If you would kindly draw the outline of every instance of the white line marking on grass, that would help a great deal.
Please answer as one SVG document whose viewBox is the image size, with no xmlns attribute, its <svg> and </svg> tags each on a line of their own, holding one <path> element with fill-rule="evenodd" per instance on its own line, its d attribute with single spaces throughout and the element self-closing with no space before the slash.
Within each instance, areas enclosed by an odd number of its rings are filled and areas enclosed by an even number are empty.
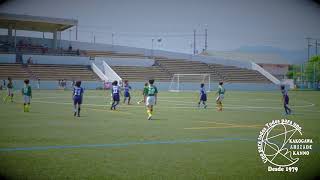
<svg viewBox="0 0 320 180">
<path fill-rule="evenodd" d="M 82 148 L 116 148 L 132 146 L 137 145 L 163 145 L 168 144 L 166 145 L 184 144 L 203 143 L 207 143 L 211 142 L 215 143 L 217 142 L 232 141 L 255 141 L 255 138 L 251 138 L 227 137 L 220 137 L 222 138 L 201 139 L 178 140 L 168 140 L 150 141 L 146 141 L 126 142 L 122 143 L 100 144 L 89 144 L 71 145 L 67 145 L 45 146 L 23 147 L 16 147 L 0 148 L 0 152 L 7 152 L 26 151 L 47 150 L 69 149 Z"/>
<path fill-rule="evenodd" d="M 281 107 L 272 107 L 264 106 L 266 107 L 260 106 L 252 106 L 234 105 L 224 106 L 225 109 L 263 109 L 271 109 L 278 110 L 283 108 Z M 192 109 L 199 109 L 195 106 L 182 106 L 186 104 L 172 104 L 175 105 L 180 105 L 171 107 L 170 106 L 160 107 L 161 108 L 180 109 L 185 109 L 183 108 Z M 52 104 L 59 104 L 68 105 L 72 105 L 72 102 L 68 103 L 63 102 L 45 101 L 32 101 L 34 102 Z M 96 104 L 83 104 L 83 106 L 89 106 L 104 107 L 108 107 L 108 105 Z M 296 108 L 298 108 L 296 107 L 302 108 L 315 106 L 315 104 L 309 104 L 309 105 L 291 106 Z M 140 108 L 145 106 L 141 106 L 131 105 L 129 106 L 124 106 L 126 107 L 130 107 L 135 108 L 139 107 Z M 207 107 L 207 109 L 215 109 L 215 107 Z"/>
<path fill-rule="evenodd" d="M 197 127 L 183 128 L 186 130 L 195 130 L 210 129 L 218 129 L 223 128 L 221 129 L 230 128 L 260 128 L 264 126 L 262 125 L 258 125 L 260 126 L 254 125 L 248 125 L 250 126 L 244 125 L 234 125 L 232 126 L 222 126 L 206 127 Z"/>
</svg>

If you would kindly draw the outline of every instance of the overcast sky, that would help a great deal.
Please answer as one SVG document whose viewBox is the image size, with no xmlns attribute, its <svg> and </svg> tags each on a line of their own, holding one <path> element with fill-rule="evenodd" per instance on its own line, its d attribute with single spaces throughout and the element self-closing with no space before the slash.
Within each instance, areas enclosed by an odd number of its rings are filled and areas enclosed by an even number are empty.
<svg viewBox="0 0 320 180">
<path fill-rule="evenodd" d="M 154 43 L 155 48 L 178 51 L 192 52 L 193 29 L 197 29 L 197 47 L 201 50 L 204 46 L 204 28 L 208 27 L 208 49 L 213 50 L 229 50 L 238 48 L 242 46 L 247 46 L 268 45 L 288 49 L 302 49 L 306 47 L 306 42 L 304 38 L 308 36 L 320 38 L 320 5 L 310 0 L 89 0 L 13 0 L 1 5 L 0 12 L 64 18 L 74 18 L 79 20 L 79 39 L 82 41 L 92 41 L 92 33 L 96 37 L 96 41 L 100 43 L 111 43 L 111 35 L 114 31 L 114 43 L 117 44 L 140 47 L 151 48 L 151 38 L 161 38 L 164 40 L 160 43 Z M 63 38 L 69 39 L 68 32 L 63 32 Z M 75 33 L 72 33 L 72 39 L 74 39 Z"/>
</svg>

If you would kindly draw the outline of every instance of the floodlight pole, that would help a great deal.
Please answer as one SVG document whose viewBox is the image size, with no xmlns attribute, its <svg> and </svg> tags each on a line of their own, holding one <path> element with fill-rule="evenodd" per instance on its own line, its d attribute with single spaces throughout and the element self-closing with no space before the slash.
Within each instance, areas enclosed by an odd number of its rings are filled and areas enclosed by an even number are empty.
<svg viewBox="0 0 320 180">
<path fill-rule="evenodd" d="M 307 39 L 307 44 L 308 48 L 307 46 L 308 50 L 308 55 L 307 53 L 308 57 L 307 58 L 309 59 L 307 59 L 309 62 L 310 56 L 310 48 L 312 45 L 310 43 L 311 38 L 307 37 L 309 38 L 305 38 Z"/>
<path fill-rule="evenodd" d="M 154 56 L 154 38 L 152 38 L 152 59 Z"/>
<path fill-rule="evenodd" d="M 76 26 L 76 42 L 78 39 L 78 23 Z"/>
<path fill-rule="evenodd" d="M 17 41 L 16 28 L 14 30 L 14 42 L 15 52 L 16 50 L 16 46 L 17 42 L 15 41 Z"/>
<path fill-rule="evenodd" d="M 112 42 L 112 48 L 114 44 L 114 35 L 113 31 L 111 35 L 112 37 L 111 42 L 112 40 L 111 44 Z"/>
<path fill-rule="evenodd" d="M 177 85 L 177 89 L 179 93 L 180 89 L 180 74 L 178 74 L 177 77 L 177 82 L 178 84 Z"/>
<path fill-rule="evenodd" d="M 210 88 L 211 84 L 210 80 L 211 82 L 211 78 L 209 73 L 209 77 L 208 88 L 209 92 L 211 91 Z"/>
<path fill-rule="evenodd" d="M 207 51 L 207 46 L 208 48 L 207 41 L 207 33 L 208 29 L 206 27 L 205 32 L 205 51 Z"/>
<path fill-rule="evenodd" d="M 317 57 L 318 54 L 318 40 L 316 38 L 315 43 L 315 51 Z"/>
<path fill-rule="evenodd" d="M 71 31 L 73 30 L 69 29 L 69 41 L 71 41 Z"/>
<path fill-rule="evenodd" d="M 196 29 L 194 29 L 193 32 L 193 37 L 194 35 L 193 40 L 193 53 L 195 56 L 196 52 Z"/>
<path fill-rule="evenodd" d="M 316 80 L 316 64 L 315 66 L 316 62 L 315 60 L 313 63 L 313 87 L 314 85 L 315 86 Z M 315 87 L 314 87 L 314 88 L 315 88 Z"/>
</svg>

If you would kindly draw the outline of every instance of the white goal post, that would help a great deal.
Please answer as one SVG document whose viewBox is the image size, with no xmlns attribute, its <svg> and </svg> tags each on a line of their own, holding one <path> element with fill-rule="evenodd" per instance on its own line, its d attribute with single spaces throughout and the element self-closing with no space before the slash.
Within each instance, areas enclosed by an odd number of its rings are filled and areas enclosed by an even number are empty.
<svg viewBox="0 0 320 180">
<path fill-rule="evenodd" d="M 173 74 L 170 85 L 169 90 L 169 91 L 173 92 L 190 91 L 194 91 L 199 89 L 201 83 L 204 83 L 206 91 L 208 91 L 209 92 L 211 88 L 211 79 L 210 74 Z"/>
</svg>

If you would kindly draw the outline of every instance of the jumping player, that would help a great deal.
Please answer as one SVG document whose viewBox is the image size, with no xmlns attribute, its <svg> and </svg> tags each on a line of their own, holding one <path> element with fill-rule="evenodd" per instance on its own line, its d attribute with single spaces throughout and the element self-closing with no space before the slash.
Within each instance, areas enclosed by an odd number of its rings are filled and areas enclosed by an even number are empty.
<svg viewBox="0 0 320 180">
<path fill-rule="evenodd" d="M 146 102 L 146 98 L 148 93 L 148 83 L 145 83 L 144 86 L 144 88 L 142 92 L 143 98 L 142 100 L 138 101 L 138 105 L 139 104 L 142 102 L 146 103 L 144 102 Z"/>
<path fill-rule="evenodd" d="M 112 84 L 112 96 L 113 100 L 112 105 L 110 109 L 112 110 L 116 110 L 116 106 L 119 104 L 121 91 L 120 86 L 118 86 L 118 81 L 114 81 Z"/>
<path fill-rule="evenodd" d="M 206 89 L 205 91 L 204 85 L 205 84 L 201 83 L 200 88 L 200 99 L 198 103 L 198 107 L 200 107 L 201 103 L 201 101 L 204 106 L 202 107 L 206 108 L 207 107 L 206 103 L 207 99 Z"/>
<path fill-rule="evenodd" d="M 4 99 L 5 104 L 8 100 L 10 97 L 11 102 L 13 102 L 13 95 L 14 97 L 13 90 L 13 82 L 11 78 L 9 76 L 8 78 L 7 91 L 8 93 L 6 97 Z"/>
<path fill-rule="evenodd" d="M 224 87 L 223 86 L 223 82 L 221 82 L 223 81 L 219 82 L 218 91 L 215 93 L 218 94 L 217 99 L 216 97 L 217 109 L 218 111 L 222 111 L 222 106 L 223 108 L 222 101 L 224 98 L 225 91 L 226 91 Z"/>
<path fill-rule="evenodd" d="M 153 106 L 156 105 L 157 99 L 157 97 L 158 91 L 156 86 L 154 86 L 154 80 L 152 79 L 153 80 L 149 80 L 148 93 L 147 92 L 146 104 L 147 108 L 148 120 L 151 120 L 153 113 Z"/>
<path fill-rule="evenodd" d="M 125 82 L 124 89 L 124 99 L 123 103 L 127 102 L 125 101 L 128 100 L 128 102 L 127 103 L 129 106 L 131 98 L 130 93 L 131 87 L 126 79 L 125 81 L 124 84 Z"/>
<path fill-rule="evenodd" d="M 75 85 L 73 89 L 73 92 L 72 97 L 74 105 L 74 116 L 76 116 L 80 117 L 81 104 L 82 104 L 84 90 L 81 86 L 81 81 L 76 81 Z"/>
<path fill-rule="evenodd" d="M 27 79 L 25 80 L 24 81 L 24 88 L 22 89 L 22 93 L 24 100 L 24 112 L 29 112 L 30 110 L 30 103 L 32 96 L 32 90 L 30 85 L 29 84 L 29 80 Z"/>
<path fill-rule="evenodd" d="M 281 85 L 280 87 L 281 89 L 283 104 L 285 111 L 286 115 L 287 115 L 291 114 L 292 110 L 288 107 L 289 101 L 288 91 L 286 90 L 285 85 Z"/>
</svg>

